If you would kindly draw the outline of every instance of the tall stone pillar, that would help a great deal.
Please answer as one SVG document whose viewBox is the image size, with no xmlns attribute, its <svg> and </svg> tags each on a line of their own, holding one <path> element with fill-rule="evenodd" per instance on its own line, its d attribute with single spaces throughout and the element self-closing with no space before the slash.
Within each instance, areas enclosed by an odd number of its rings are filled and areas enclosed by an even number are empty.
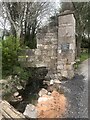
<svg viewBox="0 0 90 120">
<path fill-rule="evenodd" d="M 58 15 L 58 42 L 57 57 L 57 71 L 58 77 L 60 76 L 68 78 L 72 78 L 74 75 L 74 70 L 73 66 L 75 59 L 75 19 L 73 13 L 69 12 L 71 13 L 67 12 L 62 13 L 59 17 Z"/>
</svg>

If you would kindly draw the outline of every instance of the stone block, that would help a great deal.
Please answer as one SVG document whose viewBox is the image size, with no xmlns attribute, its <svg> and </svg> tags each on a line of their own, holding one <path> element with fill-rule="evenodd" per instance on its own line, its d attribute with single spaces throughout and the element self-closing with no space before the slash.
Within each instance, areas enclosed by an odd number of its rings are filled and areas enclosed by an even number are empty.
<svg viewBox="0 0 90 120">
<path fill-rule="evenodd" d="M 57 73 L 57 74 L 59 81 L 62 75 L 61 73 Z"/>
<path fill-rule="evenodd" d="M 63 64 L 63 61 L 62 60 L 58 60 L 57 63 L 58 64 Z"/>
<path fill-rule="evenodd" d="M 74 70 L 68 70 L 68 77 L 66 78 L 72 79 L 74 76 Z"/>
<path fill-rule="evenodd" d="M 58 64 L 57 69 L 63 69 L 64 68 L 63 64 L 59 65 Z"/>
<path fill-rule="evenodd" d="M 74 62 L 75 60 L 75 55 L 71 54 L 68 54 L 67 59 L 68 59 L 68 63 Z"/>
<path fill-rule="evenodd" d="M 26 117 L 31 118 L 37 118 L 37 110 L 35 106 L 31 104 L 28 104 L 25 109 L 24 113 L 23 113 Z"/>
<path fill-rule="evenodd" d="M 17 97 L 19 94 L 19 92 L 16 92 L 12 95 L 15 97 Z"/>
<path fill-rule="evenodd" d="M 48 93 L 49 92 L 45 89 L 43 88 L 38 92 L 40 93 L 38 93 L 40 97 L 44 95 L 47 95 Z"/>
<path fill-rule="evenodd" d="M 44 56 L 43 56 L 43 61 L 48 62 L 50 62 L 50 57 Z"/>
<path fill-rule="evenodd" d="M 63 41 L 61 42 L 66 41 L 70 41 L 72 36 L 74 38 L 73 41 L 75 38 L 75 32 L 73 26 L 69 26 L 67 25 L 63 27 L 61 27 L 63 26 L 59 27 L 58 32 L 58 37 L 59 41 Z M 70 38 L 70 40 L 68 39 L 66 38 Z"/>
<path fill-rule="evenodd" d="M 66 69 L 68 70 L 72 70 L 73 68 L 74 67 L 70 64 L 71 65 L 66 65 Z"/>
<path fill-rule="evenodd" d="M 58 50 L 58 53 L 61 53 L 62 51 L 63 50 Z"/>
<path fill-rule="evenodd" d="M 48 45 L 46 45 L 45 44 L 44 49 L 48 49 Z"/>
<path fill-rule="evenodd" d="M 73 69 L 73 65 L 70 63 L 66 64 L 64 66 L 65 71 L 66 70 L 72 70 Z"/>
<path fill-rule="evenodd" d="M 54 79 L 50 80 L 50 85 L 53 85 L 54 84 L 54 80 L 52 80 Z"/>
<path fill-rule="evenodd" d="M 41 55 L 41 50 L 40 49 L 36 49 L 35 54 L 36 55 Z"/>
<path fill-rule="evenodd" d="M 75 44 L 71 43 L 69 49 L 74 50 L 75 50 Z"/>
<path fill-rule="evenodd" d="M 68 78 L 68 74 L 67 71 L 62 70 L 61 73 L 62 76 Z"/>
<path fill-rule="evenodd" d="M 60 73 L 61 71 L 61 69 L 57 69 L 57 72 Z"/>
<path fill-rule="evenodd" d="M 60 27 L 58 30 L 58 38 L 65 36 L 66 36 L 67 32 L 66 34 L 66 26 L 64 27 Z"/>
<path fill-rule="evenodd" d="M 59 84 L 61 83 L 60 80 L 55 79 L 54 82 L 54 83 Z M 60 75 L 61 75 L 61 74 L 60 73 Z"/>
<path fill-rule="evenodd" d="M 35 61 L 35 58 L 28 58 L 28 61 L 26 62 L 31 62 L 31 63 Z"/>
<path fill-rule="evenodd" d="M 66 24 L 66 25 L 69 24 L 71 25 L 72 23 L 72 25 L 75 24 L 75 20 L 73 14 L 67 14 L 69 15 L 59 16 L 58 20 L 59 18 L 59 25 Z"/>
<path fill-rule="evenodd" d="M 39 62 L 41 63 L 37 63 L 36 66 L 37 67 L 47 67 L 47 64 L 43 63 Z"/>
</svg>

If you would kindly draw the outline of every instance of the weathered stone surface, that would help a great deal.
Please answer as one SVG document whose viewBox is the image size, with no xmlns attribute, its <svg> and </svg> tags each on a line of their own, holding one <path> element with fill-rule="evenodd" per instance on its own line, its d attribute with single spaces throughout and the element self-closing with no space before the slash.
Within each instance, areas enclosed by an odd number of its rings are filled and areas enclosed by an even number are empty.
<svg viewBox="0 0 90 120">
<path fill-rule="evenodd" d="M 58 73 L 61 73 L 61 76 L 68 78 L 72 78 L 70 77 L 73 76 L 74 70 L 72 64 L 69 63 L 76 61 L 75 60 L 75 53 L 74 55 L 75 49 L 75 20 L 73 14 L 69 14 L 61 16 L 57 19 L 59 19 L 59 23 L 58 36 L 58 41 L 59 39 L 58 44 L 59 44 L 58 51 L 58 55 L 57 62 L 58 60 L 57 65 Z M 64 47 L 60 47 L 63 45 L 67 44 L 68 44 L 69 47 L 68 48 L 65 52 L 64 50 L 65 46 Z M 61 71 L 60 69 L 61 67 Z"/>
<path fill-rule="evenodd" d="M 63 71 L 61 72 L 62 76 L 67 78 L 68 76 L 68 75 L 67 71 Z"/>
<path fill-rule="evenodd" d="M 22 96 L 18 96 L 18 99 L 21 100 L 22 100 Z"/>
<path fill-rule="evenodd" d="M 25 57 L 25 61 L 28 62 L 29 60 L 30 64 L 28 64 L 28 66 L 37 67 L 47 67 L 48 69 L 48 75 L 46 76 L 50 76 L 48 78 L 50 77 L 50 79 L 55 79 L 54 73 L 56 73 L 58 77 L 58 78 L 64 76 L 68 78 L 69 78 L 69 74 L 73 75 L 72 72 L 70 74 L 70 70 L 71 71 L 75 72 L 73 71 L 75 70 L 71 68 L 73 67 L 71 63 L 73 63 L 75 60 L 75 49 L 76 45 L 75 40 L 75 21 L 73 13 L 69 13 L 71 14 L 66 14 L 58 16 L 58 20 L 56 25 L 51 27 L 49 24 L 41 29 L 37 35 L 37 49 L 33 49 L 33 55 L 32 53 L 30 57 L 30 55 L 27 49 L 27 55 L 29 54 L 30 58 L 29 56 L 27 60 Z M 71 79 L 71 75 L 70 76 Z M 67 65 L 68 64 L 70 65 Z M 69 73 L 68 72 L 69 70 Z"/>
<path fill-rule="evenodd" d="M 61 83 L 60 80 L 55 79 L 54 82 L 55 83 L 61 84 L 59 83 Z"/>
<path fill-rule="evenodd" d="M 36 49 L 35 54 L 36 55 L 41 55 L 41 50 L 40 49 Z"/>
<path fill-rule="evenodd" d="M 39 103 L 37 105 L 38 114 L 38 118 L 58 118 L 62 117 L 63 113 L 64 114 L 67 103 L 65 102 L 67 101 L 63 94 L 60 94 L 56 91 L 54 91 L 50 94 L 52 95 L 46 95 L 40 98 L 42 98 L 41 102 L 40 100 Z"/>
<path fill-rule="evenodd" d="M 38 103 L 45 102 L 45 101 L 52 100 L 54 98 L 47 95 L 44 95 L 38 99 Z"/>
<path fill-rule="evenodd" d="M 74 24 L 75 20 L 74 19 L 73 14 L 69 14 L 67 15 L 59 16 L 59 25 L 66 25 L 64 24 L 68 25 L 67 24 L 69 25 Z"/>
<path fill-rule="evenodd" d="M 17 119 L 23 119 L 27 120 L 23 114 L 19 112 L 15 109 L 14 108 L 14 107 L 10 105 L 7 101 L 1 101 L 0 104 L 0 109 L 1 107 L 0 111 L 0 115 L 1 115 L 3 116 L 0 116 L 0 118 L 3 117 L 1 118 L 6 119 L 4 118 L 14 120 Z"/>
<path fill-rule="evenodd" d="M 1 79 L 0 81 L 0 85 L 1 84 L 7 83 L 7 80 Z"/>
<path fill-rule="evenodd" d="M 19 90 L 22 90 L 24 88 L 21 86 L 17 86 L 18 91 Z"/>
<path fill-rule="evenodd" d="M 19 94 L 19 92 L 15 92 L 14 95 L 14 97 L 17 97 Z"/>
<path fill-rule="evenodd" d="M 54 84 L 54 80 L 50 80 L 50 85 L 53 85 Z"/>
<path fill-rule="evenodd" d="M 23 113 L 26 117 L 31 118 L 37 118 L 37 110 L 35 106 L 31 104 L 28 104 L 25 109 L 24 113 Z"/>
<path fill-rule="evenodd" d="M 39 95 L 40 97 L 47 94 L 49 92 L 45 89 L 43 88 L 39 91 Z"/>
<path fill-rule="evenodd" d="M 48 92 L 49 97 L 51 94 L 51 92 Z"/>
<path fill-rule="evenodd" d="M 57 69 L 63 69 L 64 68 L 63 64 L 59 65 L 58 64 Z"/>
</svg>

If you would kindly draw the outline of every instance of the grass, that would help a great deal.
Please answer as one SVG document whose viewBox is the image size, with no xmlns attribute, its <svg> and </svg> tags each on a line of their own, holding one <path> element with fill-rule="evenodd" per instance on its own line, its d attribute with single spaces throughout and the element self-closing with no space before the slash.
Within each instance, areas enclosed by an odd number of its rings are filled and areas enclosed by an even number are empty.
<svg viewBox="0 0 90 120">
<path fill-rule="evenodd" d="M 79 61 L 74 64 L 74 68 L 77 69 L 80 64 L 87 59 L 90 58 L 90 53 L 86 52 L 82 52 L 79 58 L 77 58 L 81 60 Z"/>
<path fill-rule="evenodd" d="M 90 58 L 90 53 L 86 52 L 82 53 L 81 52 L 80 59 L 80 63 L 81 63 L 87 59 Z"/>
</svg>

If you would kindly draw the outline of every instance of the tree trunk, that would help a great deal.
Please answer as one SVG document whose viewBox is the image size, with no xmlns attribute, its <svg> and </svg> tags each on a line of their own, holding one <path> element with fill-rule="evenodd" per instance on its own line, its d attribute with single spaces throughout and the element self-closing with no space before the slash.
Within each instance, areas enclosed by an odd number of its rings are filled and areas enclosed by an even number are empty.
<svg viewBox="0 0 90 120">
<path fill-rule="evenodd" d="M 11 25 L 11 29 L 12 35 L 16 38 L 17 37 L 17 33 L 12 23 Z"/>
</svg>

